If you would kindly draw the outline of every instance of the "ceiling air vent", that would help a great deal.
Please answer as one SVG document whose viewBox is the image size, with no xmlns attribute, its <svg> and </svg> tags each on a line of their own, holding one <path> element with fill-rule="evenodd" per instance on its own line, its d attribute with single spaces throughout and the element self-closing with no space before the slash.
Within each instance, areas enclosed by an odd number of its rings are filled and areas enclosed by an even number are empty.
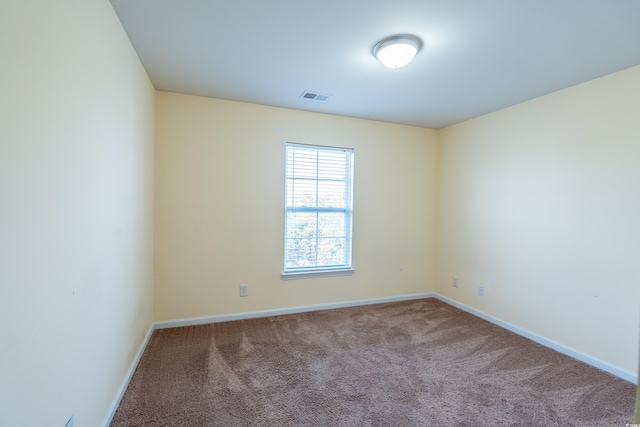
<svg viewBox="0 0 640 427">
<path fill-rule="evenodd" d="M 307 91 L 306 91 L 302 93 L 301 97 L 307 99 L 319 101 L 326 101 L 329 97 L 329 95 L 316 93 Z"/>
</svg>

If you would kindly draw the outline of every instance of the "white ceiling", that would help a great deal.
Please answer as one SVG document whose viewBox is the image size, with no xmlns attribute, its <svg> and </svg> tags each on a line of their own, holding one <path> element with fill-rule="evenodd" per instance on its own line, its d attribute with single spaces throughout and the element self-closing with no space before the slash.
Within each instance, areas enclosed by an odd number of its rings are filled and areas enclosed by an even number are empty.
<svg viewBox="0 0 640 427">
<path fill-rule="evenodd" d="M 437 129 L 617 71 L 640 64 L 640 0 L 263 0 L 110 0 L 155 87 L 160 90 L 428 127 Z M 385 68 L 371 55 L 371 48 L 380 39 L 397 33 L 412 33 L 423 39 L 425 45 L 413 62 L 398 70 Z M 305 90 L 332 95 L 323 102 L 300 98 Z"/>
</svg>

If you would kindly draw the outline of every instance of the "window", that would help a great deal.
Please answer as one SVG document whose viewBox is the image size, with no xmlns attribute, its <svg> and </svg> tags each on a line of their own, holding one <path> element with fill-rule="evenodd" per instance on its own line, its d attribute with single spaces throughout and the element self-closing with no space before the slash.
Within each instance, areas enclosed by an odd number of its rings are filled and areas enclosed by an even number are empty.
<svg viewBox="0 0 640 427">
<path fill-rule="evenodd" d="M 286 207 L 285 230 L 285 261 L 283 277 L 303 277 L 321 275 L 351 274 L 353 272 L 351 263 L 353 149 L 286 143 Z"/>
</svg>

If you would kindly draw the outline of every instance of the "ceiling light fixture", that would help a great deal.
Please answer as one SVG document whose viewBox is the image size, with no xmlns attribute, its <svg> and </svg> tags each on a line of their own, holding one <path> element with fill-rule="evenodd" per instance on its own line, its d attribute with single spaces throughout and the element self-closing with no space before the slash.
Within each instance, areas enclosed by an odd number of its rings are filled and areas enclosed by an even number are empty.
<svg viewBox="0 0 640 427">
<path fill-rule="evenodd" d="M 422 43 L 421 39 L 414 35 L 408 34 L 398 34 L 381 40 L 375 44 L 372 50 L 373 55 L 385 66 L 391 68 L 400 68 L 408 64 L 422 47 Z"/>
</svg>

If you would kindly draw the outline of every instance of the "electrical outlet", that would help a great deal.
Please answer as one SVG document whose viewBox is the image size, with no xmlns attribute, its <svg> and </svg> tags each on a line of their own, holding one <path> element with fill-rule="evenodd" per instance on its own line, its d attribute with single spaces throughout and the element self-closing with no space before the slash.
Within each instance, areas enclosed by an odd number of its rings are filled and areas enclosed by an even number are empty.
<svg viewBox="0 0 640 427">
<path fill-rule="evenodd" d="M 239 293 L 240 297 L 247 297 L 248 295 L 248 285 L 245 284 L 241 284 L 239 288 Z"/>
<path fill-rule="evenodd" d="M 67 422 L 65 425 L 65 427 L 74 427 L 74 416 L 71 416 L 71 417 Z"/>
<path fill-rule="evenodd" d="M 452 283 L 453 287 L 458 288 L 458 279 L 457 277 L 453 277 Z"/>
<path fill-rule="evenodd" d="M 485 294 L 485 289 L 484 285 L 479 285 L 478 288 L 478 295 L 480 296 L 484 296 Z"/>
</svg>

